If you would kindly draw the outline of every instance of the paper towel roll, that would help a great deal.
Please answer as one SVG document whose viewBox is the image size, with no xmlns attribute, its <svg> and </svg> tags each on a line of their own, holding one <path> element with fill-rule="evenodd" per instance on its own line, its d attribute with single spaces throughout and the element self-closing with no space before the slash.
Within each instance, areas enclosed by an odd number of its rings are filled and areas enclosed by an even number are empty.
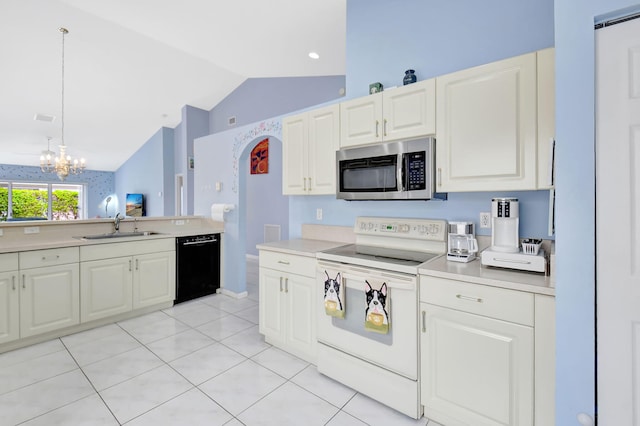
<svg viewBox="0 0 640 426">
<path fill-rule="evenodd" d="M 224 213 L 230 211 L 234 209 L 234 205 L 232 204 L 218 204 L 214 203 L 211 207 L 211 218 L 216 221 L 220 221 L 223 222 L 224 220 Z"/>
</svg>

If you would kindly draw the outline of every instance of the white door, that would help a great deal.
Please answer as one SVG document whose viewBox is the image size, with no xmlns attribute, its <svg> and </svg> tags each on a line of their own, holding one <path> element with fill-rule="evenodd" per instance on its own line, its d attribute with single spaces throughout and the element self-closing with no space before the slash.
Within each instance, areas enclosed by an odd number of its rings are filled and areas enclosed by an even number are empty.
<svg viewBox="0 0 640 426">
<path fill-rule="evenodd" d="M 77 263 L 30 269 L 22 271 L 20 303 L 20 336 L 23 338 L 78 324 L 80 319 L 79 308 L 80 297 L 79 284 L 79 267 Z"/>
<path fill-rule="evenodd" d="M 117 258 L 85 262 L 81 263 L 80 279 L 81 291 L 81 322 L 86 322 L 130 311 L 132 307 L 132 258 L 130 257 Z"/>
<path fill-rule="evenodd" d="M 282 272 L 260 267 L 259 272 L 259 332 L 272 342 L 284 344 L 284 318 L 285 314 L 283 304 L 284 279 Z"/>
<path fill-rule="evenodd" d="M 336 151 L 339 147 L 339 105 L 336 104 L 331 106 L 309 112 L 309 121 L 308 150 L 307 154 L 310 195 L 334 195 L 336 192 Z"/>
<path fill-rule="evenodd" d="M 308 171 L 307 158 L 308 133 L 307 124 L 307 114 L 301 114 L 283 119 L 282 139 L 283 157 L 282 174 L 283 190 L 283 194 L 288 195 L 306 195 Z"/>
<path fill-rule="evenodd" d="M 19 308 L 18 271 L 4 272 L 0 273 L 0 344 L 15 340 L 19 337 Z"/>
<path fill-rule="evenodd" d="M 435 114 L 435 79 L 430 79 L 391 90 L 383 93 L 383 122 L 382 127 L 383 139 L 388 141 L 412 138 L 429 134 L 435 134 Z"/>
<path fill-rule="evenodd" d="M 600 425 L 640 425 L 640 186 L 640 19 L 596 30 L 596 205 L 597 333 L 597 371 L 598 419 Z"/>
<path fill-rule="evenodd" d="M 133 309 L 141 308 L 175 300 L 175 252 L 162 252 L 135 256 L 133 259 L 134 266 L 133 277 Z"/>
<path fill-rule="evenodd" d="M 287 276 L 284 289 L 285 293 L 287 313 L 287 332 L 287 344 L 293 353 L 301 357 L 306 360 L 315 362 L 316 358 L 316 332 L 315 328 L 316 322 L 316 314 L 315 305 L 317 300 L 316 296 L 315 279 L 291 274 Z"/>
<path fill-rule="evenodd" d="M 340 126 L 341 130 L 340 143 L 341 148 L 363 145 L 382 141 L 382 93 L 367 96 L 340 103 Z"/>
</svg>

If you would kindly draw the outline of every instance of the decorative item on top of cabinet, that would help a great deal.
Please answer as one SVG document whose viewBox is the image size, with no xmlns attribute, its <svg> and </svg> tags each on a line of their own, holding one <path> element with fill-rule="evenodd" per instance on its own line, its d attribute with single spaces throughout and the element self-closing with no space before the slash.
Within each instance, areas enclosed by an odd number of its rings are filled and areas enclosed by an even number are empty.
<svg viewBox="0 0 640 426">
<path fill-rule="evenodd" d="M 440 192 L 518 190 L 532 190 L 537 188 L 537 148 L 536 56 L 535 52 L 437 77 L 437 112 L 436 189 Z"/>
<path fill-rule="evenodd" d="M 403 85 L 406 85 L 414 83 L 418 80 L 415 74 L 415 71 L 411 69 L 405 71 L 405 75 L 403 78 Z"/>
<path fill-rule="evenodd" d="M 380 142 L 412 138 L 435 134 L 435 78 L 416 83 L 340 103 L 340 148 L 364 145 Z"/>
<path fill-rule="evenodd" d="M 283 139 L 283 195 L 328 195 L 335 194 L 336 186 L 336 166 L 335 153 L 339 147 L 339 104 L 330 106 L 283 118 Z"/>
</svg>

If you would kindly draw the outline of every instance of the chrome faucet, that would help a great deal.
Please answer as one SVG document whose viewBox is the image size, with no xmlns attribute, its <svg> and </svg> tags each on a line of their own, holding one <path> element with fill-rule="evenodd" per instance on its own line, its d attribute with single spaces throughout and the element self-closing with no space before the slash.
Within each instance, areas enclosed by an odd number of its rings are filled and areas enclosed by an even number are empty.
<svg viewBox="0 0 640 426">
<path fill-rule="evenodd" d="M 121 213 L 118 212 L 115 217 L 114 220 L 114 225 L 115 233 L 118 233 L 119 231 L 120 221 L 122 218 Z"/>
</svg>

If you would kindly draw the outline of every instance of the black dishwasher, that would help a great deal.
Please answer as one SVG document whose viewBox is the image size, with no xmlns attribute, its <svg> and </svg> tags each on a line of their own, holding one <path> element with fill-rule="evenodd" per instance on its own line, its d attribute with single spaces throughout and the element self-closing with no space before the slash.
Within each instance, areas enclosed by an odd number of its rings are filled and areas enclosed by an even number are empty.
<svg viewBox="0 0 640 426">
<path fill-rule="evenodd" d="M 202 235 L 182 237 L 176 237 L 176 298 L 174 303 L 179 303 L 196 298 L 215 293 L 220 286 L 220 234 L 208 234 Z"/>
</svg>

